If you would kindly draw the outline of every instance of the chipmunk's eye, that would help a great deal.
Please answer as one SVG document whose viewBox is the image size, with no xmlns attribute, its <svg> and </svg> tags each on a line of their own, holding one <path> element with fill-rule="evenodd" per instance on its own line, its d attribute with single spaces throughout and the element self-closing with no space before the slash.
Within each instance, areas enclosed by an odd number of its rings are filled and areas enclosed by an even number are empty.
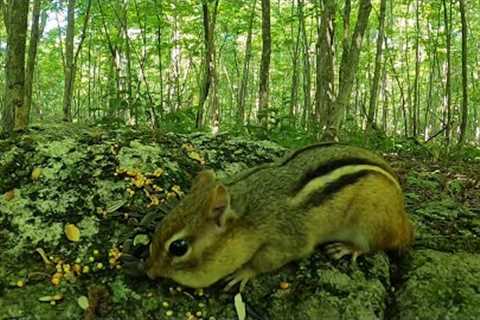
<svg viewBox="0 0 480 320">
<path fill-rule="evenodd" d="M 172 242 L 169 247 L 169 253 L 175 256 L 180 257 L 186 254 L 189 248 L 189 242 L 183 239 L 179 239 Z"/>
</svg>

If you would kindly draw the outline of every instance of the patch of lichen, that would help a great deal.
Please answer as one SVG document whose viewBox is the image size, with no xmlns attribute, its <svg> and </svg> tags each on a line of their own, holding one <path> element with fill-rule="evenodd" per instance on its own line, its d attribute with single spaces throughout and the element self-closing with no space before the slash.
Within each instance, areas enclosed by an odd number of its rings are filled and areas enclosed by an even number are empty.
<svg viewBox="0 0 480 320">
<path fill-rule="evenodd" d="M 133 236 L 147 213 L 162 216 L 168 209 L 168 205 L 186 191 L 194 174 L 205 167 L 220 169 L 235 161 L 241 167 L 271 160 L 284 152 L 282 148 L 267 144 L 236 141 L 227 136 L 183 135 L 165 134 L 129 129 L 107 131 L 75 126 L 52 126 L 32 128 L 25 133 L 0 142 L 0 279 L 2 301 L 1 310 L 8 310 L 12 316 L 29 316 L 34 314 L 41 319 L 66 318 L 79 318 L 83 312 L 76 301 L 79 296 L 89 294 L 89 286 L 103 284 L 111 298 L 111 316 L 119 318 L 139 319 L 164 317 L 166 312 L 172 312 L 176 315 L 201 311 L 206 315 L 235 315 L 231 302 L 216 297 L 211 304 L 206 296 L 197 296 L 193 301 L 190 297 L 195 294 L 172 289 L 177 302 L 173 303 L 171 290 L 157 290 L 152 282 L 119 277 L 121 270 L 110 255 L 113 248 L 120 248 L 125 240 Z M 80 241 L 71 243 L 63 234 L 66 223 L 75 225 L 80 230 Z M 37 301 L 38 297 L 51 295 L 59 292 L 66 296 L 55 306 Z M 69 270 L 77 265 L 83 269 L 73 275 Z M 169 308 L 155 301 L 169 301 Z M 134 313 L 124 305 L 136 305 Z M 42 257 L 36 249 L 41 249 L 46 254 Z M 22 289 L 16 286 L 23 281 Z"/>
</svg>

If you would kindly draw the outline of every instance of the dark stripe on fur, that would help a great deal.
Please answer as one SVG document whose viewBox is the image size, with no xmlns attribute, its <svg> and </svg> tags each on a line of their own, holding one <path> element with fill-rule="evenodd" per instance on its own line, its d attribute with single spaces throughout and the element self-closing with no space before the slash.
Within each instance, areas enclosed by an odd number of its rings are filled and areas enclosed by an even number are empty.
<svg viewBox="0 0 480 320">
<path fill-rule="evenodd" d="M 297 149 L 287 156 L 279 161 L 278 160 L 274 162 L 268 163 L 251 168 L 246 170 L 231 178 L 226 180 L 225 182 L 226 186 L 235 184 L 266 168 L 279 167 L 286 165 L 289 161 L 293 160 L 297 156 L 307 150 L 318 148 L 322 148 L 334 145 L 340 145 L 336 142 L 326 142 L 324 143 L 320 143 L 316 144 L 308 145 L 300 149 Z"/>
<path fill-rule="evenodd" d="M 311 181 L 319 177 L 329 174 L 335 170 L 345 166 L 354 165 L 372 165 L 384 169 L 377 163 L 368 160 L 363 158 L 346 158 L 344 159 L 340 159 L 329 161 L 315 169 L 308 172 L 302 177 L 293 190 L 295 193 L 299 191 Z"/>
<path fill-rule="evenodd" d="M 282 160 L 279 165 L 282 166 L 286 164 L 290 161 L 294 159 L 296 156 L 305 151 L 316 148 L 323 148 L 328 147 L 334 145 L 341 145 L 340 143 L 334 142 L 323 142 L 325 143 L 320 143 L 308 145 L 300 149 L 298 149 L 294 151 Z"/>
<path fill-rule="evenodd" d="M 340 177 L 336 180 L 332 182 L 327 184 L 325 187 L 315 191 L 303 202 L 305 207 L 310 208 L 319 206 L 325 201 L 329 199 L 345 187 L 354 184 L 363 177 L 364 177 L 372 172 L 367 169 L 353 173 L 345 175 Z"/>
</svg>

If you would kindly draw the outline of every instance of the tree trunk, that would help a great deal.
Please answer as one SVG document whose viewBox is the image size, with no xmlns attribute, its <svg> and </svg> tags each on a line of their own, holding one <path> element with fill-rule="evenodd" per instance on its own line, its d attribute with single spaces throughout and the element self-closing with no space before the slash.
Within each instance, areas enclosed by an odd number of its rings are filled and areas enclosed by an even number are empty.
<svg viewBox="0 0 480 320">
<path fill-rule="evenodd" d="M 417 137 L 418 133 L 418 120 L 420 96 L 419 91 L 420 62 L 419 48 L 420 28 L 419 14 L 420 12 L 420 1 L 416 0 L 415 13 L 416 11 L 416 19 L 415 48 L 415 67 L 414 90 L 413 112 L 412 121 L 412 125 L 413 131 L 412 133 L 413 137 Z"/>
<path fill-rule="evenodd" d="M 63 109 L 63 113 L 64 121 L 68 122 L 72 121 L 71 107 L 72 103 L 74 70 L 73 69 L 74 40 L 75 24 L 75 6 L 76 0 L 68 0 L 67 19 L 67 27 L 65 43 L 65 59 L 64 68 L 65 66 L 64 75 L 64 90 Z"/>
<path fill-rule="evenodd" d="M 130 116 L 130 122 L 133 118 L 134 125 L 138 124 L 139 115 L 137 103 L 134 103 L 133 94 L 133 87 L 132 80 L 133 82 L 132 67 L 132 59 L 130 37 L 128 33 L 129 27 L 128 13 L 129 5 L 130 1 L 124 0 L 122 7 L 123 15 L 119 18 L 122 29 L 124 39 L 126 66 L 126 81 L 127 99 L 127 103 Z"/>
<path fill-rule="evenodd" d="M 7 39 L 7 53 L 6 60 L 5 81 L 6 85 L 5 90 L 5 102 L 3 116 L 3 129 L 6 133 L 10 133 L 13 128 L 21 130 L 27 126 L 28 122 L 28 116 L 24 102 L 25 90 L 25 52 L 28 14 L 28 1 L 16 0 L 9 0 L 8 4 L 7 27 L 8 32 Z"/>
<path fill-rule="evenodd" d="M 157 20 L 157 46 L 158 62 L 159 84 L 160 88 L 159 89 L 160 94 L 158 110 L 162 118 L 164 111 L 164 90 L 163 71 L 163 67 L 162 42 L 163 14 L 163 10 L 162 1 L 155 0 L 155 5 L 160 11 L 156 14 Z"/>
<path fill-rule="evenodd" d="M 292 126 L 295 126 L 296 121 L 295 120 L 295 113 L 297 109 L 298 105 L 298 85 L 299 81 L 298 76 L 298 62 L 300 45 L 300 41 L 301 29 L 299 24 L 297 29 L 293 51 L 292 58 L 292 73 L 290 93 L 289 118 L 289 120 Z M 292 37 L 295 35 L 292 29 Z M 294 6 L 294 1 L 292 1 L 292 6 Z M 292 7 L 292 12 L 294 9 Z"/>
<path fill-rule="evenodd" d="M 76 0 L 68 0 L 67 19 L 67 28 L 65 44 L 64 65 L 64 88 L 63 111 L 64 122 L 72 122 L 72 103 L 77 60 L 86 35 L 86 31 L 89 20 L 91 5 L 91 0 L 88 0 L 86 9 L 84 22 L 78 46 L 75 52 L 74 51 L 75 16 L 75 8 Z"/>
<path fill-rule="evenodd" d="M 386 0 L 381 0 L 380 7 L 379 23 L 377 39 L 376 46 L 376 50 L 374 72 L 373 78 L 370 90 L 370 98 L 367 119 L 366 130 L 376 129 L 376 125 L 375 123 L 374 116 L 377 110 L 378 89 L 379 87 L 380 76 L 382 65 L 382 60 L 384 37 L 385 16 L 386 6 Z"/>
<path fill-rule="evenodd" d="M 446 75 L 446 79 L 445 94 L 447 100 L 445 108 L 444 117 L 445 138 L 448 147 L 450 142 L 451 130 L 451 34 L 450 27 L 451 15 L 451 11 L 449 16 L 446 0 L 442 0 L 443 7 L 444 11 L 444 22 L 446 38 L 447 67 Z"/>
<path fill-rule="evenodd" d="M 465 141 L 467 127 L 468 113 L 468 89 L 467 66 L 467 59 L 468 55 L 467 44 L 467 24 L 465 2 L 464 0 L 459 0 L 459 3 L 461 18 L 462 48 L 462 105 L 461 109 L 462 111 L 461 115 L 460 132 L 458 143 L 459 147 L 463 145 Z"/>
<path fill-rule="evenodd" d="M 307 130 L 311 111 L 311 81 L 309 49 L 309 43 L 306 31 L 305 22 L 304 9 L 304 5 L 303 0 L 298 0 L 298 15 L 302 37 L 303 51 L 303 96 L 304 100 L 303 107 L 302 126 Z"/>
<path fill-rule="evenodd" d="M 37 48 L 40 36 L 40 22 L 41 0 L 34 0 L 33 5 L 31 31 L 27 61 L 26 71 L 25 86 L 25 106 L 27 114 L 27 120 L 30 115 L 32 100 L 32 91 L 34 71 L 36 63 Z"/>
<path fill-rule="evenodd" d="M 239 91 L 238 97 L 238 123 L 241 127 L 244 123 L 245 119 L 245 102 L 248 85 L 248 81 L 250 69 L 250 62 L 252 57 L 252 53 L 251 46 L 252 40 L 253 24 L 255 17 L 256 6 L 257 0 L 255 0 L 252 6 L 251 13 L 249 23 L 249 27 L 246 42 L 244 60 L 242 72 L 242 78 Z"/>
<path fill-rule="evenodd" d="M 316 92 L 315 107 L 316 121 L 320 120 L 322 131 L 325 124 L 325 119 L 332 109 L 335 95 L 334 78 L 334 68 L 335 46 L 334 40 L 335 34 L 335 24 L 336 4 L 335 0 L 321 0 L 321 5 L 322 11 L 317 20 L 316 70 Z"/>
<path fill-rule="evenodd" d="M 211 15 L 208 1 L 204 0 L 202 4 L 203 14 L 204 40 L 205 51 L 204 70 L 203 79 L 200 88 L 200 95 L 199 104 L 197 112 L 196 125 L 197 128 L 202 128 L 205 122 L 205 115 L 204 104 L 208 97 L 211 86 L 212 85 L 214 68 L 213 69 L 214 59 L 214 31 L 216 16 L 219 0 L 215 0 L 213 4 L 213 12 Z"/>
<path fill-rule="evenodd" d="M 326 129 L 324 133 L 323 140 L 337 140 L 337 132 L 345 109 L 349 102 L 357 69 L 360 51 L 364 34 L 368 23 L 368 20 L 372 6 L 370 0 L 361 0 L 359 4 L 358 16 L 355 28 L 348 50 L 343 52 L 342 61 L 340 68 L 340 80 L 339 89 L 333 112 L 328 115 Z"/>
<path fill-rule="evenodd" d="M 344 5 L 343 14 L 343 31 L 342 46 L 342 50 L 341 65 L 343 65 L 347 63 L 346 59 L 347 59 L 350 46 L 350 36 L 351 32 L 350 27 L 351 2 L 351 1 L 352 0 L 346 0 Z M 342 81 L 342 74 L 340 71 L 339 76 L 339 83 L 343 82 Z"/>
<path fill-rule="evenodd" d="M 270 15 L 270 0 L 261 0 L 262 6 L 262 53 L 260 70 L 259 81 L 260 81 L 259 88 L 259 105 L 258 118 L 259 122 L 265 126 L 267 125 L 268 121 L 269 89 L 269 73 L 271 53 L 271 38 Z"/>
</svg>

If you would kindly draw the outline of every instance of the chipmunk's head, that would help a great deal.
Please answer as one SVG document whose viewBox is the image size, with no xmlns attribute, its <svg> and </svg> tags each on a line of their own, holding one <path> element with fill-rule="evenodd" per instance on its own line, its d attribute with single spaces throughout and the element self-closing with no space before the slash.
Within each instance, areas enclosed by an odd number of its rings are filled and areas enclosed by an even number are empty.
<svg viewBox="0 0 480 320">
<path fill-rule="evenodd" d="M 203 171 L 194 179 L 190 193 L 161 221 L 156 230 L 150 245 L 150 254 L 146 262 L 145 269 L 148 276 L 153 279 L 160 277 L 170 278 L 183 285 L 196 288 L 209 286 L 232 271 L 232 267 L 228 266 L 221 253 L 229 251 L 224 245 L 228 245 L 227 239 L 237 217 L 236 213 L 230 208 L 230 195 L 225 186 L 217 181 L 213 171 Z"/>
</svg>

